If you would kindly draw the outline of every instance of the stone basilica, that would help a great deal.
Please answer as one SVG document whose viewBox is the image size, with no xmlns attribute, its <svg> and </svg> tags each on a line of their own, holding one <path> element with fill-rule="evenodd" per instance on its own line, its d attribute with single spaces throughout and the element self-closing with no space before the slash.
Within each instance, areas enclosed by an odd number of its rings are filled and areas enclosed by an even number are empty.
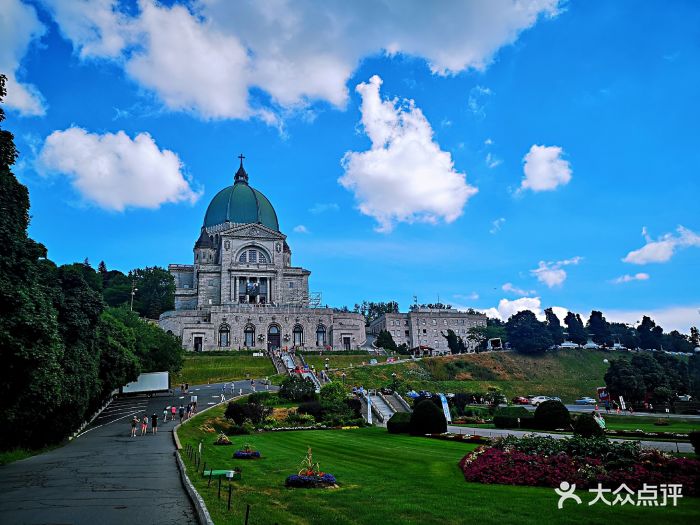
<svg viewBox="0 0 700 525">
<path fill-rule="evenodd" d="M 163 313 L 158 321 L 162 328 L 180 337 L 185 348 L 194 351 L 246 349 L 269 350 L 296 347 L 339 350 L 354 349 L 366 342 L 364 319 L 360 314 L 336 311 L 330 308 L 310 307 L 308 282 L 310 271 L 292 265 L 292 253 L 284 234 L 280 232 L 277 215 L 270 201 L 259 191 L 250 186 L 241 155 L 241 163 L 234 179 L 234 184 L 223 189 L 213 198 L 207 209 L 199 238 L 194 245 L 194 265 L 172 264 L 168 267 L 176 282 L 175 310 Z"/>
</svg>

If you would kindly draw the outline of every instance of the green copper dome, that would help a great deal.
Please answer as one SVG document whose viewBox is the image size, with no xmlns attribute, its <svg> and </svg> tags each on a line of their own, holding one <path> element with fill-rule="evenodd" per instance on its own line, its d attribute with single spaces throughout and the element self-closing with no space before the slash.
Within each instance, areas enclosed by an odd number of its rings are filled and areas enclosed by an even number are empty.
<svg viewBox="0 0 700 525">
<path fill-rule="evenodd" d="M 204 227 L 211 227 L 228 222 L 238 224 L 261 224 L 275 231 L 280 231 L 276 213 L 271 203 L 262 193 L 248 185 L 248 176 L 243 167 L 241 158 L 241 166 L 236 174 L 234 184 L 221 190 L 212 200 L 207 209 L 204 220 Z"/>
</svg>

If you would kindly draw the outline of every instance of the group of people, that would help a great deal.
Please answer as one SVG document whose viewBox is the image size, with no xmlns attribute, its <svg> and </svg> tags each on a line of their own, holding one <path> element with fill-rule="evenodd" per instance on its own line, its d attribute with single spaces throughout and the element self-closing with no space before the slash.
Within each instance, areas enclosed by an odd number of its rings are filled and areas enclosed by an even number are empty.
<svg viewBox="0 0 700 525">
<path fill-rule="evenodd" d="M 185 405 L 181 404 L 178 409 L 175 405 L 163 407 L 163 423 L 167 422 L 169 415 L 171 422 L 175 420 L 176 416 L 179 416 L 179 422 L 181 423 L 196 413 L 197 409 L 197 402 L 196 399 Z M 134 415 L 131 421 L 131 437 L 136 437 L 137 429 L 140 424 L 141 436 L 147 435 L 150 422 L 151 434 L 157 434 L 159 418 L 158 414 L 154 413 L 149 417 L 145 412 L 141 418 Z"/>
<path fill-rule="evenodd" d="M 620 415 L 622 412 L 622 408 L 618 402 L 614 400 L 610 401 L 611 400 L 606 400 L 604 405 L 606 413 L 610 414 L 612 409 L 616 414 Z M 631 404 L 628 404 L 626 409 L 629 414 L 634 414 L 634 410 Z M 597 403 L 596 404 L 593 411 L 596 413 L 599 411 L 599 407 Z"/>
</svg>

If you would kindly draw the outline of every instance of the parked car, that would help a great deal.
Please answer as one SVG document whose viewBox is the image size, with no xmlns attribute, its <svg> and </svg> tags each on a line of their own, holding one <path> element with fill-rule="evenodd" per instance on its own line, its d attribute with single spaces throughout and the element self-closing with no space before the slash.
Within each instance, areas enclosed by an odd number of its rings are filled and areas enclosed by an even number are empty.
<svg viewBox="0 0 700 525">
<path fill-rule="evenodd" d="M 549 397 L 549 400 L 552 400 L 557 401 L 561 403 L 562 403 L 561 399 L 558 397 Z"/>
<path fill-rule="evenodd" d="M 539 406 L 542 403 L 546 401 L 550 400 L 550 398 L 546 396 L 534 396 L 530 401 L 531 405 L 535 406 Z"/>
<path fill-rule="evenodd" d="M 687 395 L 678 395 L 677 398 L 680 401 L 686 401 L 686 402 L 691 400 L 691 396 L 686 394 Z"/>
<path fill-rule="evenodd" d="M 577 405 L 594 405 L 597 403 L 595 399 L 590 397 L 582 397 L 584 398 L 576 399 L 574 403 Z"/>
<path fill-rule="evenodd" d="M 530 404 L 530 399 L 527 398 L 522 396 L 517 396 L 511 399 L 513 404 L 522 405 L 526 405 Z"/>
</svg>

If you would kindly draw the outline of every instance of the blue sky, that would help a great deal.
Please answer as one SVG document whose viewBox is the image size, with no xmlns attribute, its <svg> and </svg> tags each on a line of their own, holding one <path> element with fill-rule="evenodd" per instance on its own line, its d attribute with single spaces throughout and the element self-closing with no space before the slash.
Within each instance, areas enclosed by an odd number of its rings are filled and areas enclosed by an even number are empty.
<svg viewBox="0 0 700 525">
<path fill-rule="evenodd" d="M 281 4 L 193 0 L 186 5 L 100 1 L 86 6 L 77 0 L 30 2 L 4 0 L 0 24 L 0 69 L 10 76 L 6 127 L 14 132 L 22 157 L 15 171 L 31 194 L 31 235 L 49 248 L 49 256 L 60 264 L 88 258 L 125 271 L 138 266 L 189 263 L 207 205 L 215 193 L 232 181 L 242 151 L 251 184 L 271 199 L 293 251 L 294 263 L 312 270 L 311 289 L 323 292 L 324 303 L 350 306 L 363 300 L 397 300 L 405 310 L 414 300 L 474 307 L 505 318 L 520 308 L 562 307 L 588 315 L 592 308 L 602 309 L 609 319 L 633 322 L 649 311 L 666 329 L 699 325 L 700 198 L 700 7 L 694 2 L 532 2 L 525 10 L 510 2 L 446 2 L 439 10 L 420 3 L 307 3 Z"/>
</svg>

